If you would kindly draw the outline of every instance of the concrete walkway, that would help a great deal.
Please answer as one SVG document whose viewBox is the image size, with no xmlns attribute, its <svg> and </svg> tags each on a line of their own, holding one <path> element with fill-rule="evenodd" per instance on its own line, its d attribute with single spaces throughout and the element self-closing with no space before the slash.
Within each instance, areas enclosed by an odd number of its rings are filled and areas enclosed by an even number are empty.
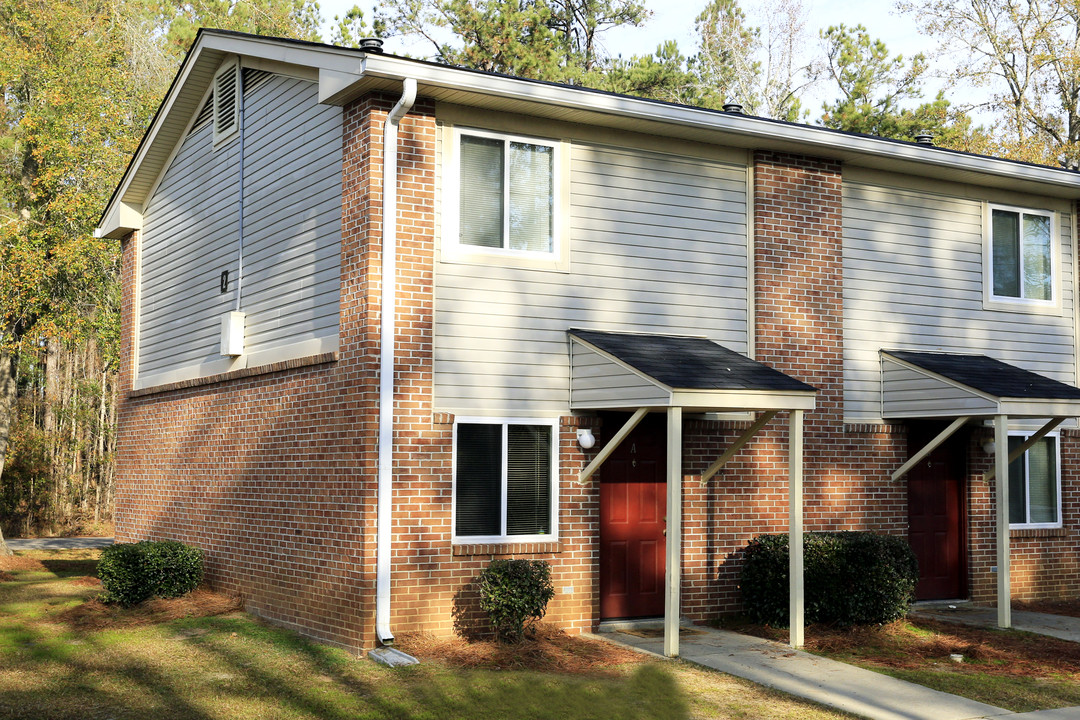
<svg viewBox="0 0 1080 720">
<path fill-rule="evenodd" d="M 831 707 L 875 720 L 985 720 L 1003 718 L 1010 720 L 1080 720 L 1080 707 L 1021 714 L 903 681 L 878 673 L 792 649 L 779 643 L 726 631 L 694 626 L 681 634 L 680 645 L 682 659 Z M 643 637 L 620 631 L 601 633 L 598 637 L 653 654 L 662 655 L 663 638 Z"/>
<path fill-rule="evenodd" d="M 997 627 L 996 609 L 973 606 L 967 603 L 942 603 L 924 604 L 920 603 L 914 607 L 909 616 L 915 617 L 933 619 L 967 625 L 992 628 Z M 1080 643 L 1080 618 L 1015 610 L 1011 613 L 1013 629 L 1049 636 Z"/>
<path fill-rule="evenodd" d="M 12 551 L 35 549 L 69 549 L 102 548 L 113 545 L 113 537 L 72 537 L 70 538 L 50 538 L 6 539 L 6 543 Z"/>
</svg>

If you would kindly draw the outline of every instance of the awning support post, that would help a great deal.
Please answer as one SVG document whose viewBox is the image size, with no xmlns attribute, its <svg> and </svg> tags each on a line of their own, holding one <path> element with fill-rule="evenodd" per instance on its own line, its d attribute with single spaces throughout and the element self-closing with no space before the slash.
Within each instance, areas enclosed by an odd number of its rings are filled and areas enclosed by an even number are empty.
<svg viewBox="0 0 1080 720">
<path fill-rule="evenodd" d="M 803 410 L 791 410 L 789 421 L 789 567 L 789 644 L 794 648 L 800 648 L 804 643 L 804 591 L 803 566 Z"/>
<path fill-rule="evenodd" d="M 996 498 L 997 601 L 997 614 L 998 626 L 1002 628 L 1011 628 L 1010 556 L 1008 470 L 1009 461 L 1008 440 L 1008 415 L 997 415 L 994 420 L 995 432 Z"/>
<path fill-rule="evenodd" d="M 970 420 L 970 416 L 956 418 L 953 422 L 935 437 L 924 447 L 917 452 L 897 470 L 892 473 L 891 478 L 893 482 L 902 477 L 937 448 L 952 436 L 959 429 Z"/>
<path fill-rule="evenodd" d="M 650 410 L 646 408 L 639 408 L 631 417 L 605 445 L 596 456 L 580 474 L 578 480 L 579 484 L 585 484 L 597 470 L 610 456 L 630 433 L 641 421 Z"/>
<path fill-rule="evenodd" d="M 664 641 L 664 656 L 677 657 L 679 653 L 680 597 L 681 573 L 682 460 L 682 408 L 677 406 L 667 409 L 667 507 Z"/>
<path fill-rule="evenodd" d="M 1008 459 L 1007 464 L 1010 464 L 1026 452 L 1047 434 L 1052 431 L 1067 418 L 1062 417 L 1052 419 L 1014 450 L 1008 454 Z M 995 467 L 984 473 L 984 481 L 988 482 L 997 475 L 997 468 Z"/>
<path fill-rule="evenodd" d="M 719 458 L 701 474 L 701 483 L 706 483 L 748 442 L 779 412 L 774 410 L 765 412 L 738 438 L 731 444 Z"/>
</svg>

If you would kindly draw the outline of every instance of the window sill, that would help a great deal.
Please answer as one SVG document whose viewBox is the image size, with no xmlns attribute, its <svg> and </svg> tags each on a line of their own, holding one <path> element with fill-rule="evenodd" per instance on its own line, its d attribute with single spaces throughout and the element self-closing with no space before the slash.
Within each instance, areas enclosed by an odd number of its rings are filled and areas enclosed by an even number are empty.
<svg viewBox="0 0 1080 720">
<path fill-rule="evenodd" d="M 1063 537 L 1068 534 L 1067 530 L 1063 527 L 1057 528 L 1020 528 L 1010 529 L 1010 538 L 1050 538 Z"/>
<path fill-rule="evenodd" d="M 518 555 L 553 554 L 562 552 L 561 542 L 557 541 L 541 542 L 515 543 L 514 542 L 498 543 L 460 544 L 453 545 L 452 556 L 493 555 Z"/>
</svg>

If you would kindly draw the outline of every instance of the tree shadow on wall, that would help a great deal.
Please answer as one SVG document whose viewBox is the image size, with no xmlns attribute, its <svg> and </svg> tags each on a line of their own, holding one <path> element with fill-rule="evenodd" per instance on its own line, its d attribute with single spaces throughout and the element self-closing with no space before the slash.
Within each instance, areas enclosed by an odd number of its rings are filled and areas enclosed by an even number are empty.
<svg viewBox="0 0 1080 720">
<path fill-rule="evenodd" d="M 494 636 L 494 632 L 485 614 L 480 607 L 479 579 L 474 577 L 461 587 L 454 596 L 452 610 L 453 626 L 455 634 L 469 642 L 485 639 L 489 639 Z"/>
</svg>

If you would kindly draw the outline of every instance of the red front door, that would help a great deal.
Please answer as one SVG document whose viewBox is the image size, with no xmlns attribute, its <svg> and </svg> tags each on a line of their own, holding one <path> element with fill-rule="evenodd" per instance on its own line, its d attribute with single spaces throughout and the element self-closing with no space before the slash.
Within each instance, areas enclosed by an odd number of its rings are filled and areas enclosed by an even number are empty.
<svg viewBox="0 0 1080 720">
<path fill-rule="evenodd" d="M 966 451 L 968 434 L 961 430 L 912 469 L 907 476 L 908 498 L 909 542 L 918 560 L 920 575 L 915 599 L 922 600 L 967 598 L 967 576 L 965 543 L 964 480 L 966 473 Z M 911 454 L 924 447 L 943 427 L 926 423 L 911 426 L 909 433 L 909 450 Z"/>
<path fill-rule="evenodd" d="M 602 466 L 600 472 L 600 614 L 603 619 L 663 616 L 664 601 L 666 498 L 666 421 L 661 413 L 646 417 Z M 612 435 L 625 423 L 626 415 L 605 416 L 604 428 Z"/>
</svg>

